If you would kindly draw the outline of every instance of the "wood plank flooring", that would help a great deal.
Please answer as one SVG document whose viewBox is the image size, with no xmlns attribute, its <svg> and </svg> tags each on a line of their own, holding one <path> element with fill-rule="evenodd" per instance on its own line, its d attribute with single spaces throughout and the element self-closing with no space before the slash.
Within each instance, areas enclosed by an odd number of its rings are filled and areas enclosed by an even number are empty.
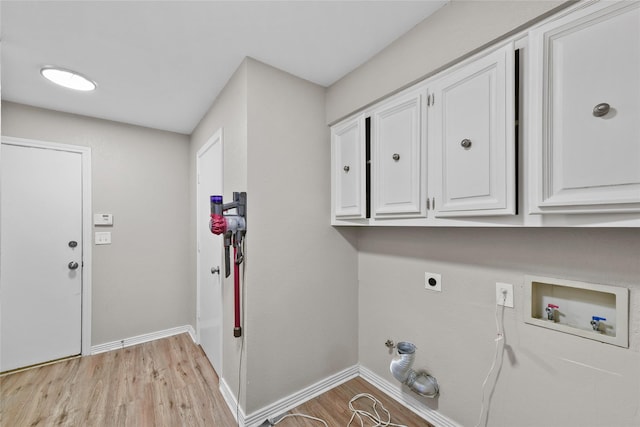
<svg viewBox="0 0 640 427">
<path fill-rule="evenodd" d="M 237 424 L 218 390 L 218 379 L 208 360 L 200 348 L 194 344 L 187 333 L 164 339 L 87 357 L 78 358 L 7 375 L 0 378 L 0 425 L 5 426 L 137 426 L 233 426 Z"/>
<path fill-rule="evenodd" d="M 0 425 L 9 427 L 54 426 L 110 427 L 201 426 L 231 427 L 238 425 L 218 389 L 218 378 L 200 347 L 194 344 L 187 333 L 151 342 L 91 356 L 73 359 L 0 376 Z M 429 427 L 429 424 L 360 378 L 356 378 L 294 409 L 291 413 L 303 413 L 325 419 L 330 427 L 346 426 L 351 416 L 348 406 L 349 400 L 358 393 L 369 393 L 376 396 L 391 413 L 393 422 L 412 427 Z M 286 419 L 279 423 L 278 427 L 318 427 L 321 423 L 296 417 Z M 358 401 L 356 407 L 365 409 L 367 401 Z M 355 420 L 351 427 L 360 427 L 359 421 Z"/>
<path fill-rule="evenodd" d="M 310 415 L 325 420 L 330 427 L 346 427 L 352 415 L 348 403 L 355 396 L 362 393 L 367 393 L 374 396 L 391 414 L 391 422 L 409 427 L 433 427 L 433 426 L 379 390 L 364 379 L 357 377 L 293 409 L 290 413 L 300 413 Z M 297 417 L 284 419 L 277 427 L 323 427 L 322 423 L 315 421 Z M 364 399 L 359 399 L 353 403 L 353 408 L 364 410 L 372 414 L 375 414 L 370 400 Z M 386 415 L 378 405 L 378 412 L 382 421 L 387 421 Z M 372 426 L 376 424 L 363 417 L 364 426 Z M 351 423 L 351 427 L 360 427 L 360 422 L 357 418 Z"/>
</svg>

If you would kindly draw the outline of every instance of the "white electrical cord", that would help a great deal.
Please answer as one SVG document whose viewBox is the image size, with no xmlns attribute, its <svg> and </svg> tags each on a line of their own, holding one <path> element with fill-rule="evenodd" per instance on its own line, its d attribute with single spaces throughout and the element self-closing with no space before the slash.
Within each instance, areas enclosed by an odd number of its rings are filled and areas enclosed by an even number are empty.
<svg viewBox="0 0 640 427">
<path fill-rule="evenodd" d="M 408 427 L 404 425 L 391 423 L 391 414 L 383 405 L 380 401 L 370 394 L 362 393 L 354 396 L 349 402 L 349 408 L 353 414 L 346 427 L 350 427 L 356 416 L 360 423 L 360 427 L 364 427 L 364 419 L 367 419 L 376 424 L 374 424 L 369 427 Z M 365 398 L 372 401 L 373 414 L 361 409 L 356 409 L 353 405 L 354 402 L 361 398 Z M 289 417 L 301 417 L 321 422 L 326 427 L 328 427 L 327 422 L 319 418 L 303 414 L 288 414 L 274 422 L 268 421 L 273 426 L 278 424 L 283 420 Z M 378 411 L 378 406 L 383 413 L 384 413 L 386 420 L 382 419 L 380 414 Z"/>
<path fill-rule="evenodd" d="M 479 427 L 481 423 L 484 412 L 485 406 L 485 388 L 489 378 L 495 368 L 497 361 L 500 347 L 500 343 L 504 338 L 503 332 L 501 332 L 499 321 L 498 312 L 498 308 L 500 305 L 496 303 L 495 314 L 495 319 L 497 335 L 495 339 L 495 349 L 493 361 L 489 371 L 486 376 L 483 382 L 481 392 L 481 409 L 478 421 L 475 425 L 475 427 Z M 506 301 L 507 296 L 505 291 L 503 291 L 503 302 L 502 306 L 504 311 L 504 305 Z"/>
<path fill-rule="evenodd" d="M 392 423 L 390 422 L 391 418 L 390 412 L 384 407 L 382 403 L 373 396 L 366 393 L 362 393 L 354 396 L 349 402 L 349 408 L 352 412 L 352 416 L 347 425 L 349 427 L 355 418 L 357 417 L 360 422 L 360 426 L 364 427 L 363 417 L 364 417 L 375 423 L 372 427 L 385 427 L 389 426 L 402 427 L 408 427 L 403 425 Z M 375 414 L 372 414 L 363 410 L 355 409 L 352 403 L 361 398 L 366 398 L 372 401 L 372 407 Z M 381 410 L 386 414 L 386 421 L 382 420 L 378 412 L 377 407 L 379 405 Z"/>
<path fill-rule="evenodd" d="M 239 415 L 240 411 L 240 400 L 242 372 L 242 366 L 244 353 L 245 335 L 244 330 L 241 337 L 241 345 L 239 354 L 238 377 L 238 386 L 236 400 L 236 420 L 238 424 L 238 427 L 240 427 L 240 419 Z M 245 294 L 246 285 L 244 286 L 242 288 L 242 308 L 241 306 L 242 326 L 246 325 L 245 324 L 245 315 L 244 317 L 245 310 L 246 292 Z M 242 264 L 242 283 L 246 284 L 245 266 L 245 261 Z M 242 239 L 242 252 L 246 262 L 246 255 L 245 240 L 247 239 Z"/>
<path fill-rule="evenodd" d="M 278 424 L 283 420 L 289 417 L 300 417 L 318 421 L 324 424 L 325 427 L 328 427 L 328 424 L 323 420 L 322 419 L 307 415 L 303 414 L 289 414 L 284 416 L 280 419 L 272 424 L 274 426 Z"/>
</svg>

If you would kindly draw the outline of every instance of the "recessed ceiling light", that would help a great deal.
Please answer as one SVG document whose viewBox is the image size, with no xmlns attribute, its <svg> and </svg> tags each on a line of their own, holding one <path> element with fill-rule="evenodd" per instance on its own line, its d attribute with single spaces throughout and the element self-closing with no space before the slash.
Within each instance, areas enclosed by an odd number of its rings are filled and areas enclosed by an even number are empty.
<svg viewBox="0 0 640 427">
<path fill-rule="evenodd" d="M 52 67 L 45 67 L 40 70 L 42 76 L 54 83 L 67 88 L 82 91 L 90 91 L 95 90 L 97 84 L 85 77 L 73 71 Z"/>
</svg>

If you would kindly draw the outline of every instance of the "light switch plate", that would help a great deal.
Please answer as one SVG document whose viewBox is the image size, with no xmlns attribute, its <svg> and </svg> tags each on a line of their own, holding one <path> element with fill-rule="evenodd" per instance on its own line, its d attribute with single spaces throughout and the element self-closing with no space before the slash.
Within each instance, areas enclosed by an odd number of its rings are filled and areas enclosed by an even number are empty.
<svg viewBox="0 0 640 427">
<path fill-rule="evenodd" d="M 111 244 L 111 232 L 95 232 L 95 244 L 98 245 L 106 245 Z"/>
</svg>

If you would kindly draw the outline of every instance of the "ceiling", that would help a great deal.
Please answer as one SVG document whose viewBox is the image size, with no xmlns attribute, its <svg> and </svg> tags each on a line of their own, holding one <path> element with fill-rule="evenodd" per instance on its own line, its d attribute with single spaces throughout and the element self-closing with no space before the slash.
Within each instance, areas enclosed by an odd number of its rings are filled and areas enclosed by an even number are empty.
<svg viewBox="0 0 640 427">
<path fill-rule="evenodd" d="M 1 83 L 2 99 L 19 103 L 187 134 L 191 133 L 244 58 L 249 56 L 295 75 L 327 87 L 363 63 L 443 5 L 447 1 L 148 1 L 4 1 L 0 3 L 1 25 Z M 45 65 L 53 65 L 79 72 L 98 83 L 97 91 L 88 93 L 71 91 L 56 86 L 42 78 L 38 71 Z"/>
</svg>

